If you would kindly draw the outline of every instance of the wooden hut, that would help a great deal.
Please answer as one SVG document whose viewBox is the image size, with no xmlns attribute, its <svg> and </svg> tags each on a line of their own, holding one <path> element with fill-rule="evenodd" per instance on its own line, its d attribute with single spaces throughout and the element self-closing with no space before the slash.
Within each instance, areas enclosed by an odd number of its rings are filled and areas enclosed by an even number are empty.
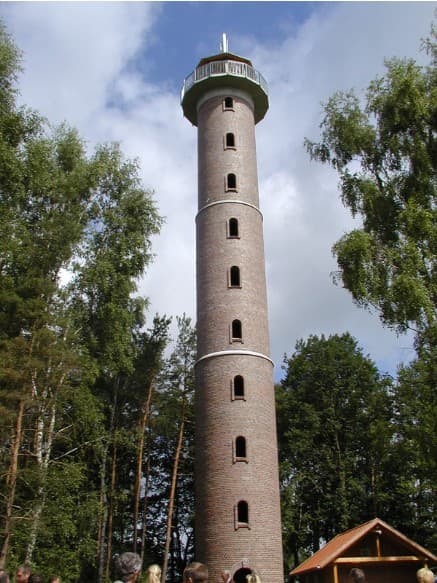
<svg viewBox="0 0 437 583">
<path fill-rule="evenodd" d="M 312 556 L 305 561 L 291 572 L 292 580 L 302 583 L 349 583 L 348 574 L 352 568 L 359 568 L 364 571 L 366 578 L 366 583 L 416 583 L 416 571 L 424 565 L 431 567 L 437 565 L 437 557 L 432 553 L 399 532 L 380 519 L 376 518 L 372 520 L 338 535 Z"/>
</svg>

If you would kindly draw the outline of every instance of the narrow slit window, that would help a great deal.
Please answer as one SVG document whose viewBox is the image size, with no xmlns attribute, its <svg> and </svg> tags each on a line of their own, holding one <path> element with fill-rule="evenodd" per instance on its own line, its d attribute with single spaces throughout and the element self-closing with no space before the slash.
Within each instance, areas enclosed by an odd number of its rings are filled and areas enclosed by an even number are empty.
<svg viewBox="0 0 437 583">
<path fill-rule="evenodd" d="M 226 184 L 227 190 L 236 190 L 237 186 L 237 182 L 236 175 L 233 173 L 229 173 L 227 176 L 226 180 Z"/>
<path fill-rule="evenodd" d="M 246 446 L 246 441 L 245 437 L 241 436 L 236 437 L 235 448 L 236 458 L 239 459 L 244 459 L 244 461 L 247 457 Z"/>
<path fill-rule="evenodd" d="M 224 100 L 224 109 L 233 109 L 234 103 L 233 98 L 231 97 L 226 97 Z"/>
<path fill-rule="evenodd" d="M 249 514 L 248 503 L 245 501 L 239 501 L 237 507 L 237 521 L 239 526 L 246 525 L 248 525 L 249 521 Z"/>
<path fill-rule="evenodd" d="M 235 136 L 234 134 L 230 132 L 231 133 L 226 133 L 225 142 L 226 148 L 235 148 Z"/>
<path fill-rule="evenodd" d="M 235 238 L 239 237 L 239 226 L 238 219 L 236 218 L 230 218 L 229 221 L 229 237 L 235 237 Z"/>
<path fill-rule="evenodd" d="M 245 395 L 244 378 L 244 377 L 240 375 L 236 375 L 234 378 L 233 382 L 234 396 L 235 399 L 243 399 Z"/>
<path fill-rule="evenodd" d="M 232 340 L 235 341 L 241 341 L 242 339 L 242 325 L 240 320 L 237 319 L 232 322 Z"/>
<path fill-rule="evenodd" d="M 240 268 L 237 266 L 232 266 L 230 270 L 230 286 L 233 287 L 239 287 L 241 286 L 240 279 Z"/>
</svg>

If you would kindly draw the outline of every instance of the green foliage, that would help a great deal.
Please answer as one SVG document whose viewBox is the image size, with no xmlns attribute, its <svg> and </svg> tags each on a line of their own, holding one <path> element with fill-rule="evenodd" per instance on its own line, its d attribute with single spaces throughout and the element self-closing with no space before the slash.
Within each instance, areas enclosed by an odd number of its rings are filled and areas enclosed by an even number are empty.
<svg viewBox="0 0 437 583">
<path fill-rule="evenodd" d="M 437 346 L 434 342 L 431 350 L 422 351 L 417 359 L 409 365 L 400 368 L 398 382 L 396 386 L 396 423 L 398 439 L 397 446 L 408 462 L 406 474 L 409 479 L 410 488 L 404 530 L 423 543 L 425 547 L 436 553 L 437 549 L 436 527 L 437 507 L 436 509 L 437 494 L 436 490 L 437 478 Z"/>
<path fill-rule="evenodd" d="M 362 227 L 343 236 L 332 248 L 340 270 L 333 278 L 342 282 L 360 306 L 377 308 L 384 323 L 402 331 L 412 326 L 420 336 L 436 323 L 437 279 L 437 213 L 436 200 L 437 178 L 437 109 L 436 34 L 434 28 L 426 44 L 431 60 L 430 67 L 421 67 L 411 60 L 393 59 L 386 61 L 386 75 L 372 81 L 367 89 L 364 108 L 353 92 L 346 93 L 338 92 L 330 98 L 324 108 L 324 118 L 321 124 L 321 142 L 316 144 L 306 139 L 306 146 L 312 158 L 332 165 L 339 173 L 342 201 L 354 215 L 362 218 Z"/>
<path fill-rule="evenodd" d="M 167 501 L 169 496 L 175 455 L 181 423 L 184 427 L 181 453 L 178 467 L 174 509 L 172 520 L 172 530 L 175 535 L 170 548 L 169 566 L 170 580 L 178 580 L 185 566 L 193 556 L 194 541 L 193 537 L 194 509 L 194 368 L 196 349 L 196 335 L 190 319 L 185 315 L 177 318 L 178 328 L 178 336 L 173 350 L 164 363 L 156 384 L 157 396 L 153 409 L 153 419 L 150 429 L 151 480 L 149 490 L 149 508 L 153 518 L 150 529 L 147 534 L 155 554 L 161 559 L 164 548 L 167 516 Z"/>
<path fill-rule="evenodd" d="M 286 360 L 286 375 L 277 391 L 278 428 L 285 556 L 296 565 L 305 555 L 318 549 L 322 541 L 327 541 L 335 535 L 372 517 L 385 515 L 390 492 L 389 483 L 392 478 L 387 469 L 390 459 L 392 406 L 388 379 L 381 378 L 375 366 L 369 358 L 364 357 L 355 340 L 348 334 L 331 336 L 327 339 L 312 336 L 306 341 L 298 341 L 294 355 Z"/>
<path fill-rule="evenodd" d="M 417 359 L 401 369 L 391 394 L 393 413 L 389 424 L 382 418 L 375 430 L 364 432 L 382 465 L 381 481 L 375 512 L 383 508 L 388 521 L 410 537 L 435 551 L 436 447 L 436 368 L 437 322 L 436 313 L 437 291 L 437 139 L 437 29 L 432 24 L 430 37 L 423 44 L 430 58 L 429 66 L 422 67 L 412 60 L 391 59 L 386 61 L 386 73 L 370 83 L 362 101 L 352 92 L 334 94 L 325 105 L 319 144 L 306 140 L 306 146 L 312 158 L 329 164 L 339 173 L 342 202 L 362 221 L 362 226 L 344 235 L 333 247 L 339 268 L 333 279 L 343 284 L 358 305 L 377 310 L 383 323 L 401 332 L 411 328 L 416 334 Z M 379 448 L 376 436 L 383 433 L 387 447 Z"/>
<path fill-rule="evenodd" d="M 9 36 L 3 23 L 0 23 L 0 78 L 2 82 L 0 86 L 0 105 L 4 111 L 9 110 L 14 103 L 16 92 L 16 85 L 18 74 L 21 70 L 20 65 L 20 53 L 10 36 Z"/>
<path fill-rule="evenodd" d="M 108 536 L 122 546 L 132 542 L 132 500 L 128 484 L 135 466 L 138 419 L 142 412 L 144 393 L 162 366 L 161 357 L 168 340 L 169 319 L 156 317 L 151 331 L 144 330 L 147 299 L 135 297 L 138 282 L 152 260 L 151 236 L 159 232 L 161 223 L 150 191 L 144 189 L 139 178 L 138 162 L 126 160 L 117 144 L 99 146 L 90 156 L 77 132 L 65 125 L 53 129 L 35 112 L 15 106 L 20 55 L 6 31 L 0 27 L 0 485 L 3 495 L 0 501 L 0 564 L 6 562 L 9 569 L 27 559 L 45 576 L 57 571 L 64 581 L 96 580 L 101 549 L 109 554 Z M 104 520 L 108 499 L 111 504 L 112 533 Z M 110 490 L 112 469 L 120 477 L 117 491 Z M 62 283 L 66 273 L 70 282 Z"/>
<path fill-rule="evenodd" d="M 139 181 L 137 164 L 124 160 L 118 145 L 99 147 L 90 165 L 93 178 L 93 191 L 90 199 L 84 227 L 84 236 L 74 262 L 75 277 L 69 287 L 73 300 L 74 308 L 80 319 L 78 323 L 81 327 L 91 354 L 101 363 L 107 374 L 113 375 L 122 370 L 127 371 L 132 369 L 132 355 L 130 350 L 132 329 L 143 324 L 143 312 L 147 304 L 142 298 L 132 298 L 138 280 L 151 260 L 150 247 L 150 237 L 158 232 L 161 221 L 156 212 L 150 193 L 142 188 Z"/>
</svg>

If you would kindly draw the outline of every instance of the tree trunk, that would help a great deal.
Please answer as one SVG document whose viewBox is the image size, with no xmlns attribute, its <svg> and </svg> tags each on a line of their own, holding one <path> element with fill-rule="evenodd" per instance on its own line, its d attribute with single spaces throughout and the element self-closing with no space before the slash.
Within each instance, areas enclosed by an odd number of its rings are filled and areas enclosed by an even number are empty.
<svg viewBox="0 0 437 583">
<path fill-rule="evenodd" d="M 111 480 L 111 484 L 109 500 L 108 532 L 107 539 L 107 553 L 105 573 L 105 579 L 109 581 L 109 575 L 111 558 L 112 548 L 112 535 L 113 525 L 114 503 L 115 492 L 116 474 L 117 450 L 117 441 L 114 439 L 112 461 Z"/>
<path fill-rule="evenodd" d="M 139 515 L 139 510 L 141 487 L 144 443 L 144 436 L 152 397 L 154 378 L 150 383 L 146 402 L 143 407 L 142 415 L 139 426 L 137 442 L 137 453 L 136 474 L 135 487 L 134 510 L 133 531 L 134 529 L 133 551 L 137 552 L 138 525 Z"/>
<path fill-rule="evenodd" d="M 107 478 L 107 462 L 110 440 L 114 441 L 115 414 L 117 404 L 118 386 L 118 379 L 116 383 L 112 406 L 108 439 L 104 446 L 100 474 L 100 497 L 101 509 L 98 542 L 98 583 L 102 583 L 104 578 L 105 564 L 105 551 L 107 547 L 107 523 L 108 519 L 107 494 L 107 486 L 106 482 Z"/>
<path fill-rule="evenodd" d="M 50 417 L 46 436 L 44 439 L 44 413 L 43 411 L 38 420 L 36 457 L 39 470 L 39 484 L 35 506 L 32 517 L 32 522 L 30 528 L 29 540 L 27 545 L 25 562 L 31 564 L 36 543 L 41 516 L 45 505 L 47 493 L 46 488 L 47 483 L 48 467 L 51 455 L 56 417 L 56 404 L 52 403 L 50 410 Z"/>
<path fill-rule="evenodd" d="M 150 451 L 147 458 L 146 473 L 145 493 L 143 506 L 142 511 L 141 539 L 141 557 L 142 563 L 144 560 L 144 555 L 145 543 L 147 528 L 147 506 L 149 486 L 150 476 Z"/>
<path fill-rule="evenodd" d="M 165 546 L 162 573 L 161 583 L 165 583 L 168 563 L 168 559 L 170 547 L 172 522 L 176 487 L 178 472 L 179 461 L 182 448 L 184 429 L 185 405 L 185 395 L 184 395 L 182 404 L 181 419 L 177 445 L 174 459 L 170 494 L 169 501 L 167 523 L 166 539 Z"/>
<path fill-rule="evenodd" d="M 20 400 L 15 427 L 15 432 L 11 437 L 11 456 L 7 480 L 6 506 L 5 511 L 4 530 L 2 547 L 0 553 L 0 568 L 4 568 L 7 558 L 9 548 L 9 544 L 12 528 L 12 523 L 13 519 L 12 512 L 14 502 L 18 468 L 18 459 L 22 436 L 22 430 L 24 411 L 24 400 Z"/>
<path fill-rule="evenodd" d="M 337 458 L 337 462 L 339 486 L 338 490 L 340 494 L 339 507 L 341 515 L 339 519 L 338 528 L 342 531 L 346 530 L 349 526 L 349 514 L 346 489 L 346 480 L 344 462 L 338 433 L 335 434 L 335 439 Z"/>
<path fill-rule="evenodd" d="M 106 468 L 108 449 L 108 444 L 105 443 L 100 471 L 100 497 L 101 509 L 99 530 L 98 545 L 98 583 L 102 583 L 105 561 L 106 534 L 107 520 L 108 515 L 107 508 L 106 472 Z"/>
</svg>

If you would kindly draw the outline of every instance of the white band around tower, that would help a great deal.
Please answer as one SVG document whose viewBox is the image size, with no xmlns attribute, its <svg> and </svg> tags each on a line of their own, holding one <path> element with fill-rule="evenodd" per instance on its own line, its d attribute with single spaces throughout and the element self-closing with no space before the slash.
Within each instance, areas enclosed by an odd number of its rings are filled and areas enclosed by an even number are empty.
<svg viewBox="0 0 437 583">
<path fill-rule="evenodd" d="M 200 209 L 197 214 L 196 218 L 205 210 L 216 205 L 225 204 L 229 203 L 242 205 L 247 206 L 253 209 L 260 214 L 260 215 L 263 220 L 263 215 L 258 207 L 250 203 L 243 201 L 239 200 L 225 199 L 226 200 L 221 200 L 217 201 L 207 204 Z"/>
<path fill-rule="evenodd" d="M 236 355 L 240 356 L 243 355 L 252 356 L 266 360 L 271 363 L 272 366 L 274 366 L 274 362 L 271 358 L 261 353 L 245 350 L 225 350 L 223 351 L 215 352 L 204 355 L 195 362 L 195 366 L 202 361 L 208 359 L 223 356 Z"/>
</svg>

